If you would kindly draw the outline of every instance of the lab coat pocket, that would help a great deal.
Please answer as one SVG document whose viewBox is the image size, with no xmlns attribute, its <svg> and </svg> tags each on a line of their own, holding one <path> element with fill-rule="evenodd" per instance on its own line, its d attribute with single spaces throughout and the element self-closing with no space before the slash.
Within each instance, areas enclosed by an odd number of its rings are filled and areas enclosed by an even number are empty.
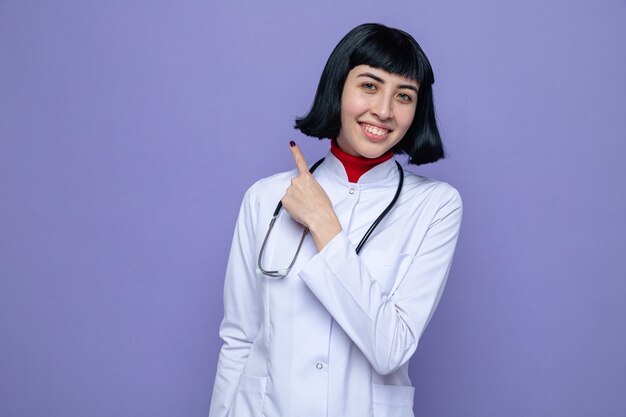
<svg viewBox="0 0 626 417">
<path fill-rule="evenodd" d="M 267 378 L 242 374 L 240 378 L 239 383 L 231 409 L 229 416 L 234 417 L 261 417 L 266 388 Z"/>
<path fill-rule="evenodd" d="M 364 263 L 373 279 L 378 282 L 382 289 L 387 294 L 392 294 L 400 283 L 400 276 L 405 268 L 405 264 L 409 259 L 409 254 L 388 251 L 369 249 L 362 257 Z"/>
<path fill-rule="evenodd" d="M 413 408 L 414 387 L 410 386 L 403 386 L 387 385 L 373 384 L 373 401 L 374 417 L 414 417 Z"/>
</svg>

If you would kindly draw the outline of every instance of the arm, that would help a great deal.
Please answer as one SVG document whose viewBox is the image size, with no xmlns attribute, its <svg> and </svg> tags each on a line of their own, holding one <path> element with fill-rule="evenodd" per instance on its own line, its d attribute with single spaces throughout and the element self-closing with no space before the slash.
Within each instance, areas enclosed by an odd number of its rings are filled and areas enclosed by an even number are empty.
<svg viewBox="0 0 626 417">
<path fill-rule="evenodd" d="M 390 374 L 406 363 L 414 353 L 420 337 L 437 305 L 449 271 L 459 231 L 462 209 L 461 200 L 456 190 L 451 189 L 443 199 L 407 272 L 394 292 L 390 294 L 385 293 L 360 259 L 344 232 L 338 234 L 300 271 L 299 276 L 316 296 L 346 333 L 359 348 L 379 374 Z"/>
<path fill-rule="evenodd" d="M 224 317 L 220 327 L 220 336 L 224 343 L 220 351 L 209 414 L 210 417 L 222 417 L 228 415 L 237 389 L 239 379 L 254 341 L 259 331 L 261 313 L 257 298 L 257 288 L 258 282 L 255 272 L 254 238 L 252 216 L 252 188 L 247 191 L 242 203 L 234 234 L 226 272 L 224 287 Z"/>
</svg>

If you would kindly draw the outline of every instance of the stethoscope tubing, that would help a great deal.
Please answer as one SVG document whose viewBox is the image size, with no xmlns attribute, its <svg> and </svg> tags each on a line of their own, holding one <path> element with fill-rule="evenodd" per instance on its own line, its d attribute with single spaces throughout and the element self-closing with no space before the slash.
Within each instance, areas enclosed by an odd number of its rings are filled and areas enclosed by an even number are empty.
<svg viewBox="0 0 626 417">
<path fill-rule="evenodd" d="M 309 229 L 305 227 L 301 238 L 297 248 L 295 254 L 287 268 L 276 270 L 265 270 L 262 266 L 262 260 L 266 245 L 277 218 L 282 208 L 282 200 L 278 202 L 275 209 L 267 232 L 264 238 L 259 254 L 257 265 L 260 271 L 265 275 L 269 277 L 279 279 L 287 275 L 295 263 L 305 238 L 309 231 Z M 394 196 L 392 200 L 371 225 L 362 238 L 356 248 L 356 253 L 359 254 L 363 246 L 367 241 L 372 233 L 380 223 L 392 209 L 396 203 L 403 187 L 404 177 L 404 171 L 399 163 L 395 160 L 399 175 L 399 182 Z M 309 172 L 312 174 L 326 158 L 322 158 L 310 167 Z"/>
</svg>

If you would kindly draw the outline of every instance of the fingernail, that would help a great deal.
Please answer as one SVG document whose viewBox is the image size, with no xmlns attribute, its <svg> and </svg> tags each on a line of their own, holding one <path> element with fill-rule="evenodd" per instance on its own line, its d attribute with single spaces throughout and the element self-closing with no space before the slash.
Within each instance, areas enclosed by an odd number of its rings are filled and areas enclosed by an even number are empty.
<svg viewBox="0 0 626 417">
<path fill-rule="evenodd" d="M 293 141 L 290 141 L 289 143 L 291 147 L 295 147 L 296 145 L 297 144 Z"/>
</svg>

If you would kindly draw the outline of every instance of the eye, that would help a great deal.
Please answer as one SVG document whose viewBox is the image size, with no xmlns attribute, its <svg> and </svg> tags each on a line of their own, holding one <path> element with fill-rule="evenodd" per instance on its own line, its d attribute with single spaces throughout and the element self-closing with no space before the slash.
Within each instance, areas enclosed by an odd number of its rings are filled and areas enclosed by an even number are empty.
<svg viewBox="0 0 626 417">
<path fill-rule="evenodd" d="M 404 102 L 409 103 L 413 101 L 413 97 L 410 95 L 406 93 L 399 93 L 398 96 L 399 99 Z"/>
<path fill-rule="evenodd" d="M 377 86 L 372 83 L 367 82 L 362 84 L 361 83 L 362 88 L 369 91 L 375 91 Z"/>
</svg>

